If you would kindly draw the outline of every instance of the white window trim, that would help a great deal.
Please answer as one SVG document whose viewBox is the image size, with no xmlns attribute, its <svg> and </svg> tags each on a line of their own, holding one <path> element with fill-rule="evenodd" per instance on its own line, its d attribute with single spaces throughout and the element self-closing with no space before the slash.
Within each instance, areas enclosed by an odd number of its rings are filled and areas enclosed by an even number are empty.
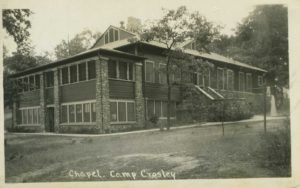
<svg viewBox="0 0 300 188">
<path fill-rule="evenodd" d="M 40 106 L 33 106 L 29 107 L 22 107 L 17 110 L 21 111 L 22 120 L 23 121 L 19 123 L 18 126 L 40 126 L 40 120 L 39 122 L 40 115 L 39 110 L 40 112 Z M 34 114 L 33 109 L 37 109 L 37 122 L 35 123 L 33 123 L 33 119 Z M 28 121 L 29 117 L 29 113 L 28 113 L 29 111 L 27 110 L 31 109 L 32 111 L 32 116 L 31 121 L 32 123 L 29 124 Z M 27 120 L 26 123 L 23 123 L 24 120 L 23 111 L 25 111 L 27 115 L 26 120 Z"/>
<path fill-rule="evenodd" d="M 155 67 L 155 62 L 150 60 L 145 60 L 145 82 L 148 83 L 155 83 L 155 73 L 154 75 L 155 69 L 154 71 Z M 152 81 L 148 81 L 147 78 L 147 68 L 146 70 L 147 65 L 146 64 L 148 63 L 152 63 L 153 67 L 153 78 L 152 76 L 153 80 Z"/>
<path fill-rule="evenodd" d="M 136 120 L 134 121 L 128 121 L 128 116 L 127 103 L 133 103 L 134 105 L 135 111 L 136 113 L 136 109 L 135 102 L 134 100 L 116 99 L 112 99 L 108 101 L 111 102 L 116 102 L 117 108 L 117 120 L 115 121 L 110 121 L 111 124 L 121 124 L 136 123 Z M 125 102 L 125 112 L 126 120 L 124 121 L 119 121 L 119 102 Z M 133 115 L 136 116 L 136 114 Z M 136 119 L 136 117 L 134 118 Z"/>
<path fill-rule="evenodd" d="M 62 125 L 91 125 L 97 123 L 92 121 L 92 103 L 96 103 L 96 100 L 87 100 L 83 101 L 71 102 L 61 103 L 60 108 L 62 108 L 62 106 L 67 106 L 67 122 L 59 123 Z M 83 104 L 85 104 L 88 103 L 90 107 L 90 121 L 88 122 L 84 122 L 84 113 Z M 76 122 L 77 114 L 76 113 L 76 105 L 81 105 L 82 107 L 82 122 Z M 70 105 L 74 105 L 74 120 L 75 122 L 70 122 L 69 111 L 69 107 Z"/>
<path fill-rule="evenodd" d="M 36 75 L 39 75 L 43 72 L 36 72 L 38 73 L 34 73 L 19 77 L 15 79 L 16 81 L 17 86 L 18 84 L 18 80 L 22 80 L 21 82 L 23 83 L 23 79 L 27 77 L 28 79 L 28 91 L 24 91 L 23 88 L 21 92 L 18 91 L 18 93 L 25 93 L 32 92 L 40 90 L 41 89 L 36 89 Z M 32 90 L 30 90 L 30 77 L 33 76 L 34 78 L 34 89 Z"/>
<path fill-rule="evenodd" d="M 167 119 L 167 116 L 163 116 L 163 102 L 167 102 L 166 103 L 168 102 L 163 100 L 150 99 L 146 99 L 146 111 L 147 119 L 149 119 L 148 114 L 148 102 L 149 100 L 153 101 L 154 104 L 153 107 L 154 105 L 153 109 L 154 107 L 153 113 L 156 114 L 156 102 L 158 101 L 160 105 L 160 114 L 158 118 L 161 119 Z M 176 119 L 176 114 L 175 112 L 175 116 L 171 116 L 170 119 Z M 174 102 L 175 106 L 175 111 L 176 109 L 176 103 L 175 101 L 171 101 L 171 103 Z"/>
<path fill-rule="evenodd" d="M 158 75 L 159 79 L 159 83 L 162 84 L 167 84 L 167 80 L 166 81 L 166 83 L 162 83 L 161 73 L 162 75 L 163 73 L 161 71 L 161 64 L 163 67 L 164 65 L 166 69 L 166 64 L 163 63 L 159 63 L 159 74 Z M 166 74 L 166 79 L 167 79 L 167 75 Z M 154 77 L 154 81 L 155 83 L 155 79 Z"/>
</svg>

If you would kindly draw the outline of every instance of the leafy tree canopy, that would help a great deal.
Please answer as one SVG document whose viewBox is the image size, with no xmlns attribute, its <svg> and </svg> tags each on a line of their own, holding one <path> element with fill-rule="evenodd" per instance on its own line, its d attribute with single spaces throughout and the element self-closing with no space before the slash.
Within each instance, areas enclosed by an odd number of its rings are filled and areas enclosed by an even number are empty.
<svg viewBox="0 0 300 188">
<path fill-rule="evenodd" d="M 90 48 L 93 43 L 100 37 L 101 33 L 99 32 L 97 32 L 93 33 L 93 32 L 89 30 L 85 30 L 80 33 L 75 35 L 69 42 L 65 40 L 62 40 L 55 48 L 55 55 L 57 59 L 60 59 L 65 58 L 70 56 L 75 55 L 86 50 Z"/>
<path fill-rule="evenodd" d="M 2 12 L 3 26 L 9 35 L 13 37 L 14 40 L 17 44 L 17 51 L 20 53 L 29 53 L 30 44 L 29 40 L 30 32 L 28 31 L 31 27 L 31 23 L 29 19 L 30 15 L 34 13 L 28 9 L 4 9 Z"/>
</svg>

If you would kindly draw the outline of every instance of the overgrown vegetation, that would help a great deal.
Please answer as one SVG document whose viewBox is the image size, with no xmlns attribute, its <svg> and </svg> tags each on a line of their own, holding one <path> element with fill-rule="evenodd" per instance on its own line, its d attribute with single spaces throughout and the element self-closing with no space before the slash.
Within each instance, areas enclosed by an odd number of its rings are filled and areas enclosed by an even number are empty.
<svg viewBox="0 0 300 188">
<path fill-rule="evenodd" d="M 278 176 L 285 176 L 290 175 L 291 165 L 291 148 L 290 125 L 290 120 L 286 119 L 283 123 L 282 127 L 275 131 L 270 130 L 266 134 L 262 134 L 261 137 L 262 142 L 261 145 L 262 145 L 259 157 L 261 158 L 261 166 L 266 167 L 272 169 L 276 172 Z"/>
</svg>

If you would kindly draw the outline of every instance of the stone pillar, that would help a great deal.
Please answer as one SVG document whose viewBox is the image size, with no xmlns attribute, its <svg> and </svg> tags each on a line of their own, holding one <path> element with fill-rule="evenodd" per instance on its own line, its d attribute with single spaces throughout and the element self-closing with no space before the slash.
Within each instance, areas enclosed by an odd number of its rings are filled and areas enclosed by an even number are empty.
<svg viewBox="0 0 300 188">
<path fill-rule="evenodd" d="M 40 74 L 40 117 L 41 131 L 45 132 L 46 122 L 47 124 L 46 119 L 46 108 L 45 91 L 45 87 L 44 74 L 42 74 L 44 73 Z"/>
<path fill-rule="evenodd" d="M 110 132 L 110 109 L 109 94 L 109 90 L 108 69 L 108 59 L 103 57 L 100 58 L 100 59 L 96 61 L 96 125 L 99 130 L 99 133 L 105 133 Z"/>
<path fill-rule="evenodd" d="M 145 111 L 144 104 L 143 91 L 142 74 L 142 63 L 136 63 L 135 66 L 135 98 L 136 114 L 136 118 L 137 126 L 139 127 L 143 127 L 145 123 Z"/>
<path fill-rule="evenodd" d="M 54 71 L 54 89 L 53 87 L 54 93 L 54 130 L 55 132 L 59 132 L 60 118 L 60 95 L 59 78 L 59 71 L 57 67 Z"/>
</svg>

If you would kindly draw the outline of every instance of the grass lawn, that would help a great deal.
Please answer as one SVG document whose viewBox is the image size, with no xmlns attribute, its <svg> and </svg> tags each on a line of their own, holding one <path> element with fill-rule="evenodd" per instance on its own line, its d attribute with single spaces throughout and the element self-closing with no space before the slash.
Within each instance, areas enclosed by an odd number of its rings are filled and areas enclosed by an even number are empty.
<svg viewBox="0 0 300 188">
<path fill-rule="evenodd" d="M 174 130 L 159 132 L 151 132 L 123 135 L 118 135 L 103 137 L 83 137 L 49 136 L 6 134 L 7 144 L 5 148 L 5 166 L 6 182 L 39 182 L 62 181 L 94 181 L 148 179 L 175 179 L 227 178 L 282 177 L 290 177 L 290 167 L 268 165 L 270 161 L 265 158 L 267 145 L 262 143 L 263 135 L 263 123 L 254 123 L 229 125 L 225 125 L 225 136 L 222 136 L 222 130 L 220 126 L 216 126 Z M 268 121 L 268 129 L 269 133 L 276 132 L 283 127 L 283 120 Z"/>
</svg>

